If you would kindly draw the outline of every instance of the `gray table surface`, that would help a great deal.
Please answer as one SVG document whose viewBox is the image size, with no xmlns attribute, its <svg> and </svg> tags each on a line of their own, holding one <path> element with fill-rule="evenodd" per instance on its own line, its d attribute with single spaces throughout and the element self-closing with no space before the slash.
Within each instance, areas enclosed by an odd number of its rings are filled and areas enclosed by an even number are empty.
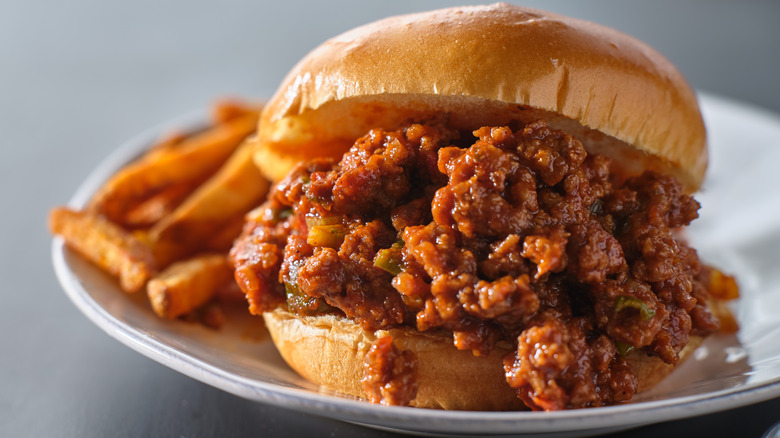
<svg viewBox="0 0 780 438">
<path fill-rule="evenodd" d="M 0 11 L 0 285 L 0 436 L 279 436 L 387 436 L 391 434 L 247 401 L 183 376 L 128 349 L 91 324 L 66 298 L 53 274 L 45 215 L 51 206 L 64 203 L 87 174 L 120 143 L 144 129 L 181 114 L 208 106 L 214 98 L 226 95 L 268 97 L 293 63 L 324 39 L 355 26 L 387 15 L 441 7 L 463 2 L 431 1 L 351 2 L 171 1 L 110 2 L 93 0 L 50 1 L 1 0 Z M 599 1 L 530 1 L 525 4 L 611 25 L 650 43 L 677 65 L 695 88 L 780 112 L 780 2 L 670 1 L 643 2 Z M 681 436 L 694 433 L 704 436 L 756 436 L 780 418 L 780 398 L 760 404 L 697 418 L 645 427 L 631 432 L 632 436 Z"/>
</svg>

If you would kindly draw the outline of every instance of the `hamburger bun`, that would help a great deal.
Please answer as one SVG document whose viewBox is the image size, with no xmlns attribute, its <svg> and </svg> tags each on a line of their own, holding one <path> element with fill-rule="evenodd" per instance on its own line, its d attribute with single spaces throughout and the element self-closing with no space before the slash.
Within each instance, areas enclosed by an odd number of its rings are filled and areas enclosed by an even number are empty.
<svg viewBox="0 0 780 438">
<path fill-rule="evenodd" d="M 315 316 L 299 316 L 282 309 L 262 313 L 266 326 L 278 351 L 286 362 L 302 377 L 330 390 L 364 399 L 368 397 L 361 382 L 364 376 L 365 358 L 370 348 L 379 337 L 390 334 L 397 349 L 414 351 L 417 357 L 417 378 L 419 385 L 416 398 L 409 404 L 413 407 L 455 410 L 492 411 L 503 410 L 522 410 L 526 407 L 506 382 L 502 365 L 503 357 L 513 349 L 506 343 L 497 345 L 487 357 L 476 357 L 471 352 L 454 349 L 450 334 L 419 332 L 409 328 L 395 329 L 371 333 L 347 318 L 333 315 Z M 638 380 L 640 392 L 650 389 L 676 368 L 639 351 L 632 351 L 625 356 Z M 680 353 L 680 364 L 703 342 L 700 336 L 692 336 L 688 344 Z"/>
<path fill-rule="evenodd" d="M 648 45 L 607 27 L 580 20 L 503 3 L 493 5 L 445 9 L 384 19 L 355 29 L 327 41 L 303 58 L 290 72 L 263 111 L 258 129 L 256 162 L 269 179 L 279 180 L 299 161 L 319 156 L 339 157 L 360 136 L 372 128 L 392 129 L 410 122 L 447 118 L 449 126 L 465 129 L 503 125 L 512 120 L 546 120 L 551 127 L 563 129 L 582 141 L 589 152 L 606 154 L 621 160 L 631 175 L 649 169 L 673 173 L 690 191 L 700 187 L 707 165 L 706 132 L 694 92 L 674 66 Z"/>
<path fill-rule="evenodd" d="M 487 357 L 476 358 L 470 351 L 457 350 L 453 347 L 451 335 L 416 331 L 408 328 L 394 329 L 384 332 L 373 333 L 362 329 L 359 325 L 346 318 L 333 315 L 302 317 L 280 309 L 262 314 L 267 327 L 278 350 L 287 363 L 299 374 L 308 380 L 335 391 L 364 399 L 368 398 L 361 381 L 364 376 L 364 360 L 369 349 L 380 336 L 389 334 L 397 348 L 416 352 L 419 388 L 411 406 L 455 410 L 518 410 L 524 407 L 523 403 L 506 383 L 502 370 L 502 358 L 512 349 L 509 344 L 496 346 Z M 457 387 L 450 382 L 459 382 Z"/>
<path fill-rule="evenodd" d="M 460 131 L 543 119 L 550 127 L 564 131 L 581 141 L 587 152 L 608 155 L 616 164 L 618 177 L 628 177 L 650 170 L 675 176 L 689 193 L 701 186 L 707 163 L 706 134 L 695 94 L 678 71 L 656 51 L 636 39 L 600 25 L 545 12 L 500 3 L 495 5 L 455 8 L 389 18 L 347 32 L 329 40 L 308 54 L 294 67 L 264 109 L 255 141 L 255 162 L 269 179 L 280 180 L 300 161 L 322 156 L 339 157 L 361 136 L 373 128 L 390 130 L 416 123 L 443 123 Z M 500 410 L 523 408 L 523 404 L 507 384 L 502 359 L 513 347 L 499 344 L 486 358 L 453 348 L 451 335 L 405 328 L 389 330 L 396 348 L 417 353 L 419 390 L 412 406 L 447 409 Z M 274 342 L 286 362 L 304 378 L 333 390 L 363 398 L 367 395 L 361 383 L 367 351 L 383 333 L 369 332 L 353 321 L 339 316 L 300 316 L 278 309 L 262 313 Z M 642 391 L 648 389 L 675 368 L 638 350 L 626 355 Z M 693 335 L 680 356 L 680 364 L 702 339 Z"/>
</svg>

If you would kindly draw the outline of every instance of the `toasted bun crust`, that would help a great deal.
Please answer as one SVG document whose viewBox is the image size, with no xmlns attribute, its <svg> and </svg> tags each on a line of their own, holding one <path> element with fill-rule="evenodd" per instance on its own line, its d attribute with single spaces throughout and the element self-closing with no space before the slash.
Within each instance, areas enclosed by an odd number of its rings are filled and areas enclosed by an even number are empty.
<svg viewBox="0 0 780 438">
<path fill-rule="evenodd" d="M 417 357 L 419 390 L 411 406 L 455 410 L 512 410 L 527 409 L 505 381 L 502 358 L 511 351 L 509 345 L 499 345 L 486 357 L 476 357 L 469 351 L 456 350 L 450 336 L 425 333 L 410 329 L 394 329 L 389 332 L 397 349 L 414 351 Z M 357 324 L 348 319 L 331 315 L 301 317 L 280 309 L 262 313 L 267 327 L 278 350 L 286 362 L 304 378 L 331 390 L 362 398 L 367 398 L 361 382 L 364 375 L 364 358 L 379 333 L 366 332 Z M 647 390 L 671 372 L 675 367 L 640 352 L 632 352 L 627 357 L 639 382 L 639 391 Z M 680 364 L 700 343 L 702 338 L 692 337 L 688 345 L 680 354 Z"/>
<path fill-rule="evenodd" d="M 263 112 L 258 133 L 256 162 L 271 179 L 280 179 L 298 160 L 327 155 L 337 157 L 370 128 L 392 129 L 411 122 L 443 120 L 455 128 L 468 129 L 505 124 L 510 121 L 543 118 L 554 127 L 564 129 L 582 141 L 590 152 L 607 153 L 624 162 L 631 174 L 649 168 L 673 173 L 692 191 L 700 186 L 707 163 L 705 130 L 694 93 L 677 70 L 657 52 L 640 41 L 603 26 L 550 13 L 500 3 L 488 6 L 454 8 L 389 18 L 349 31 L 326 42 L 309 54 L 293 68 Z"/>
</svg>

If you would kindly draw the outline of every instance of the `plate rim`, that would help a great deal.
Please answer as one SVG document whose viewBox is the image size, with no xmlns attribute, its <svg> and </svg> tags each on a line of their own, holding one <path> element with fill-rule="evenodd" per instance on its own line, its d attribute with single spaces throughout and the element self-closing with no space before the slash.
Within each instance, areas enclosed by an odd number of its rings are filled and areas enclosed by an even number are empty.
<svg viewBox="0 0 780 438">
<path fill-rule="evenodd" d="M 263 382 L 233 374 L 164 343 L 115 317 L 95 300 L 68 264 L 69 251 L 60 237 L 54 237 L 52 243 L 52 260 L 57 278 L 69 298 L 84 315 L 110 336 L 139 353 L 180 373 L 243 398 L 344 421 L 407 432 L 505 435 L 503 434 L 567 432 L 577 429 L 585 432 L 608 428 L 625 428 L 713 413 L 764 401 L 780 395 L 780 375 L 773 381 L 693 395 L 588 409 L 551 412 L 514 411 L 510 412 L 457 411 L 442 411 L 392 406 L 384 406 Z M 97 165 L 80 185 L 67 204 L 72 208 L 81 208 L 100 185 L 123 165 L 137 156 L 159 136 L 174 129 L 199 129 L 207 120 L 205 111 L 194 111 L 148 129 L 124 142 Z M 703 114 L 709 105 L 726 106 L 761 116 L 780 125 L 780 116 L 760 108 L 724 97 L 700 92 L 699 97 Z"/>
</svg>

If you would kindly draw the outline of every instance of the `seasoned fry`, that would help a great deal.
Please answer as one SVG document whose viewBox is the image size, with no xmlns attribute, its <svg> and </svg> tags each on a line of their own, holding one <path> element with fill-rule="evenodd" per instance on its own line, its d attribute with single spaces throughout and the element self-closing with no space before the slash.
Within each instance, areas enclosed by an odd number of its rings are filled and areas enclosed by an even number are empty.
<svg viewBox="0 0 780 438">
<path fill-rule="evenodd" d="M 127 292 L 135 292 L 141 289 L 155 272 L 153 257 L 149 249 L 132 235 L 116 225 L 101 217 L 91 213 L 74 211 L 63 207 L 52 209 L 49 218 L 49 226 L 52 233 L 62 236 L 69 247 L 73 249 L 108 273 L 119 278 L 121 288 Z"/>
<path fill-rule="evenodd" d="M 214 124 L 217 125 L 229 122 L 234 119 L 255 113 L 259 110 L 257 107 L 246 103 L 242 100 L 232 99 L 223 99 L 215 103 L 212 108 L 211 115 Z"/>
<path fill-rule="evenodd" d="M 212 302 L 206 305 L 199 311 L 202 324 L 209 328 L 217 330 L 222 327 L 227 319 L 227 317 L 221 306 L 217 303 Z"/>
<path fill-rule="evenodd" d="M 174 211 L 177 206 L 198 186 L 186 183 L 172 185 L 131 208 L 125 216 L 124 221 L 121 225 L 132 229 L 147 228 L 153 225 L 167 215 Z"/>
<path fill-rule="evenodd" d="M 254 165 L 252 148 L 245 139 L 255 131 L 261 107 L 226 98 L 212 106 L 212 125 L 199 131 L 186 133 L 173 132 L 161 138 L 136 160 L 122 168 L 101 187 L 81 212 L 60 206 L 50 211 L 49 224 L 52 233 L 62 236 L 68 246 L 109 274 L 118 278 L 120 287 L 129 293 L 145 288 L 155 314 L 165 318 L 186 317 L 215 328 L 221 326 L 226 317 L 220 304 L 228 302 L 244 302 L 245 298 L 233 279 L 233 272 L 227 260 L 227 252 L 241 231 L 246 213 L 262 201 L 270 185 Z"/>
<path fill-rule="evenodd" d="M 216 174 L 200 187 L 171 214 L 162 219 L 151 228 L 148 234 L 148 240 L 159 266 L 164 266 L 173 261 L 187 256 L 204 248 L 214 235 L 258 204 L 266 194 L 270 184 L 261 174 L 252 161 L 252 148 L 250 143 L 245 143 Z"/>
<path fill-rule="evenodd" d="M 240 234 L 244 225 L 244 219 L 243 215 L 239 215 L 226 223 L 212 235 L 204 245 L 204 249 L 217 252 L 228 252 L 232 246 L 235 240 Z"/>
<path fill-rule="evenodd" d="M 739 288 L 734 277 L 723 273 L 717 269 L 711 267 L 707 269 L 708 273 L 709 289 L 711 295 L 720 300 L 731 300 L 739 298 Z"/>
<path fill-rule="evenodd" d="M 720 325 L 719 330 L 722 333 L 736 333 L 739 329 L 739 324 L 736 318 L 728 306 L 727 302 L 719 299 L 708 300 L 708 305 L 709 309 L 718 320 Z"/>
<path fill-rule="evenodd" d="M 231 281 L 222 287 L 217 290 L 217 297 L 218 301 L 226 303 L 240 303 L 246 306 L 246 297 L 244 293 L 235 281 Z"/>
<path fill-rule="evenodd" d="M 217 291 L 232 280 L 232 271 L 224 254 L 213 254 L 199 256 L 173 264 L 149 282 L 147 286 L 147 293 L 153 309 L 156 314 L 164 318 L 173 318 L 190 313 L 210 300 L 216 295 Z"/>
<path fill-rule="evenodd" d="M 242 142 L 256 128 L 258 113 L 254 112 L 234 119 L 186 139 L 179 146 L 152 154 L 148 159 L 141 159 L 129 165 L 117 173 L 96 193 L 88 208 L 103 215 L 110 220 L 117 223 L 123 223 L 126 213 L 140 202 L 170 185 L 199 181 L 216 171 Z"/>
<path fill-rule="evenodd" d="M 163 154 L 182 144 L 184 140 L 188 138 L 188 134 L 180 132 L 175 132 L 163 137 L 156 143 L 150 147 L 142 158 L 148 160 L 153 160 L 157 154 Z"/>
</svg>

